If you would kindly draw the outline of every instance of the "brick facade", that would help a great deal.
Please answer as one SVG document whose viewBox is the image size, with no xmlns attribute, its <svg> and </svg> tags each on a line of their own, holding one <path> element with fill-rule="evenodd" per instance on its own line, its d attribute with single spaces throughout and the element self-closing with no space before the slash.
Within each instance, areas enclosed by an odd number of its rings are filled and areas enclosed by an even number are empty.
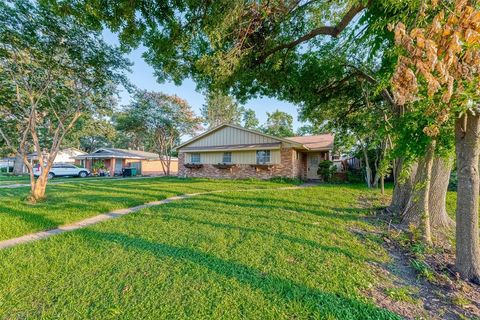
<svg viewBox="0 0 480 320">
<path fill-rule="evenodd" d="M 203 164 L 201 168 L 195 169 L 185 167 L 185 153 L 180 153 L 178 157 L 178 175 L 181 177 L 195 177 L 214 178 L 237 179 L 245 179 L 249 178 L 268 179 L 275 177 L 297 178 L 304 179 L 306 178 L 306 155 L 299 152 L 297 157 L 297 150 L 290 148 L 282 148 L 280 151 L 280 163 L 272 166 L 274 167 L 267 169 L 262 169 L 253 167 L 249 164 L 238 164 L 231 168 L 225 169 L 216 168 L 214 164 Z"/>
</svg>

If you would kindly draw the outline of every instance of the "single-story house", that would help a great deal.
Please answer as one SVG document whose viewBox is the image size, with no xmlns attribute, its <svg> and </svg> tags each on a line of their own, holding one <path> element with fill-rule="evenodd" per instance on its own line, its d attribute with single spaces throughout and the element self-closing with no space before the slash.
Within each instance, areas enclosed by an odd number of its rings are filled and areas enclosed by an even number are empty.
<svg viewBox="0 0 480 320">
<path fill-rule="evenodd" d="M 91 153 L 82 155 L 75 157 L 79 164 L 92 171 L 96 162 L 101 162 L 108 171 L 111 176 L 122 174 L 122 169 L 128 167 L 133 167 L 137 169 L 137 174 L 142 175 L 163 175 L 164 173 L 162 163 L 158 154 L 154 153 L 137 150 L 129 150 L 114 148 L 100 148 Z M 178 170 L 178 158 L 171 158 L 170 171 L 172 174 L 176 174 Z"/>
<path fill-rule="evenodd" d="M 207 131 L 180 145 L 176 149 L 178 153 L 178 175 L 182 177 L 203 177 L 241 179 L 246 178 L 257 178 L 266 179 L 274 177 L 282 177 L 306 179 L 319 179 L 317 172 L 320 161 L 325 160 L 332 160 L 332 152 L 334 141 L 334 136 L 330 134 L 284 138 L 275 137 L 260 132 L 229 124 L 224 124 Z"/>
</svg>

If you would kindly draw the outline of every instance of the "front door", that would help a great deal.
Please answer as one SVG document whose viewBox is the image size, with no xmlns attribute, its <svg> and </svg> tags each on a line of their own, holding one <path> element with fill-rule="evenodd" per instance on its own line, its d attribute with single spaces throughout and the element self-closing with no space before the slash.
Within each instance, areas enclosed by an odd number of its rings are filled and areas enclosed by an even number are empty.
<svg viewBox="0 0 480 320">
<path fill-rule="evenodd" d="M 318 153 L 307 153 L 307 179 L 319 179 L 319 176 L 317 172 L 319 167 L 320 159 L 320 154 Z"/>
</svg>

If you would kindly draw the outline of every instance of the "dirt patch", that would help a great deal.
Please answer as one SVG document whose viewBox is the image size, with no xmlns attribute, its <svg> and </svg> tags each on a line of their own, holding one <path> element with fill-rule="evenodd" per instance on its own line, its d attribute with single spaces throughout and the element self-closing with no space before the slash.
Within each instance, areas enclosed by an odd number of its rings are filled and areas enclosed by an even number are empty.
<svg viewBox="0 0 480 320">
<path fill-rule="evenodd" d="M 416 248 L 407 235 L 408 231 L 402 229 L 392 221 L 396 221 L 392 217 L 379 210 L 379 214 L 369 216 L 365 218 L 369 223 L 376 226 L 375 230 L 350 230 L 362 239 L 368 236 L 374 236 L 381 241 L 383 246 L 389 254 L 391 261 L 385 264 L 371 263 L 372 267 L 382 280 L 376 286 L 365 292 L 377 305 L 408 319 L 480 319 L 480 286 L 462 280 L 454 270 L 454 252 L 448 241 L 442 242 L 435 248 L 419 254 Z M 363 208 L 376 208 L 383 203 L 382 197 L 368 197 L 359 198 L 358 204 Z"/>
</svg>

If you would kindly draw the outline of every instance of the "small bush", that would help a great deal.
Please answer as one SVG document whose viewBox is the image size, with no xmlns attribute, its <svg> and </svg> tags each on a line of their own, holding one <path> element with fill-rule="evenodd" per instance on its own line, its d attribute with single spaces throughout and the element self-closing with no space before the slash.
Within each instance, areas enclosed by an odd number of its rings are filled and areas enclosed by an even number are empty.
<svg viewBox="0 0 480 320">
<path fill-rule="evenodd" d="M 347 172 L 347 181 L 351 183 L 362 183 L 366 180 L 364 180 L 364 176 L 362 170 L 358 169 L 349 169 Z"/>
<path fill-rule="evenodd" d="M 106 169 L 105 163 L 103 162 L 95 162 L 92 167 L 92 168 L 94 171 L 102 169 Z"/>
<path fill-rule="evenodd" d="M 412 303 L 417 303 L 417 301 L 414 297 L 414 295 L 418 293 L 418 290 L 412 287 L 397 287 L 395 288 L 390 288 L 386 290 L 386 294 L 392 299 L 396 301 L 400 301 Z"/>
<path fill-rule="evenodd" d="M 414 258 L 411 262 L 412 267 L 414 268 L 419 275 L 420 276 L 425 278 L 429 281 L 432 282 L 435 280 L 435 276 L 433 270 L 423 261 L 415 259 Z"/>
<path fill-rule="evenodd" d="M 319 167 L 317 171 L 318 175 L 326 182 L 331 182 L 332 180 L 333 175 L 337 170 L 336 166 L 334 166 L 332 161 L 328 160 L 324 160 L 320 162 Z"/>
</svg>

